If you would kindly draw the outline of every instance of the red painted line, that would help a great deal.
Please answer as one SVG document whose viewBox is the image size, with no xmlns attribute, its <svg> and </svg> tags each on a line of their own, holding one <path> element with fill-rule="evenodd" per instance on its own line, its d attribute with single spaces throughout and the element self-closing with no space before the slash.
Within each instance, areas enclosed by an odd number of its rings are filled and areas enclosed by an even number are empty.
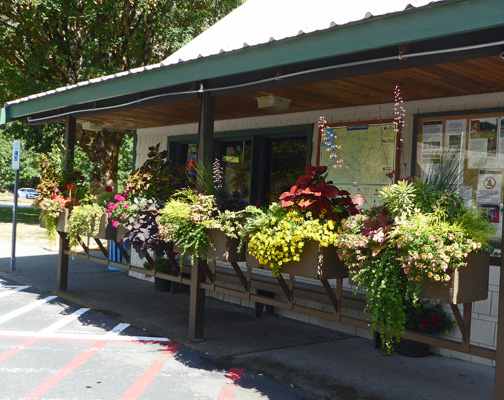
<svg viewBox="0 0 504 400">
<path fill-rule="evenodd" d="M 233 400 L 235 397 L 235 392 L 239 382 L 243 376 L 244 370 L 239 368 L 231 368 L 226 377 L 227 381 L 222 389 L 220 394 L 217 400 Z"/>
<path fill-rule="evenodd" d="M 180 344 L 170 343 L 164 349 L 158 359 L 153 362 L 144 372 L 140 377 L 131 387 L 121 399 L 122 400 L 136 400 L 144 391 L 158 374 L 168 360 L 170 359 L 180 346 Z"/>
<path fill-rule="evenodd" d="M 45 341 L 90 342 L 98 343 L 102 341 L 106 343 L 130 343 L 153 344 L 160 344 L 164 345 L 171 342 L 167 339 L 159 338 L 153 338 L 151 339 L 147 337 L 142 338 L 122 336 L 116 336 L 114 337 L 102 335 L 103 339 L 97 335 L 79 334 L 74 337 L 63 334 L 44 335 L 34 332 L 20 332 L 22 331 L 8 332 L 0 331 L 0 338 L 15 339 L 20 339 L 24 338 L 29 339 L 33 338 L 38 340 Z"/>
<path fill-rule="evenodd" d="M 85 350 L 78 356 L 71 361 L 51 377 L 37 387 L 31 392 L 22 399 L 24 400 L 34 400 L 38 399 L 51 389 L 58 383 L 74 371 L 108 343 L 106 342 L 94 342 L 89 348 Z"/>
<path fill-rule="evenodd" d="M 18 352 L 30 346 L 39 340 L 35 338 L 31 338 L 33 339 L 28 339 L 8 350 L 3 352 L 4 353 L 0 353 L 0 362 L 4 361 Z"/>
</svg>

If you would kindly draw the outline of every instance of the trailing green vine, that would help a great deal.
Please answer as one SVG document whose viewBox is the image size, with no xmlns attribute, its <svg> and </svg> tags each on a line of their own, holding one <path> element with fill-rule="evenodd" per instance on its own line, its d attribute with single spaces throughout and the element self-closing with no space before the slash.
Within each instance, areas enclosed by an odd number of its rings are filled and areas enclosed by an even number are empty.
<svg viewBox="0 0 504 400">
<path fill-rule="evenodd" d="M 69 244 L 71 252 L 74 252 L 74 248 L 80 244 L 78 239 L 85 236 L 92 237 L 97 237 L 99 230 L 101 218 L 105 211 L 105 208 L 96 204 L 87 204 L 85 205 L 77 206 L 73 208 L 68 221 L 68 234 Z"/>
</svg>

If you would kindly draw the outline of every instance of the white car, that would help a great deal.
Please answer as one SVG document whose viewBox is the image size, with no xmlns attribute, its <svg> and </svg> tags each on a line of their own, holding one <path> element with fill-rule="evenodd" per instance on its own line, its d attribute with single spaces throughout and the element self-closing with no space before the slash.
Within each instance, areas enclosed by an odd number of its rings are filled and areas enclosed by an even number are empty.
<svg viewBox="0 0 504 400">
<path fill-rule="evenodd" d="M 40 195 L 40 193 L 36 192 L 36 190 L 32 188 L 22 188 L 18 190 L 18 196 L 19 198 L 34 199 L 35 197 Z"/>
</svg>

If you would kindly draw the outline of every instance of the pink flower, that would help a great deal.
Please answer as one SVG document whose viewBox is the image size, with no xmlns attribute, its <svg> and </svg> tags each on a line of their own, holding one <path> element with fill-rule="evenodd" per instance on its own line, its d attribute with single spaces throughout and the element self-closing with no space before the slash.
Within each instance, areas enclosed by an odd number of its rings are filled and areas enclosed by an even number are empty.
<svg viewBox="0 0 504 400">
<path fill-rule="evenodd" d="M 116 194 L 114 197 L 115 200 L 118 201 L 125 201 L 125 197 L 124 196 L 120 194 Z"/>
<path fill-rule="evenodd" d="M 115 229 L 118 225 L 120 223 L 116 220 L 115 219 L 112 223 L 112 225 Z"/>
<path fill-rule="evenodd" d="M 123 206 L 124 209 L 127 209 L 128 208 L 128 204 L 126 202 Z"/>
</svg>

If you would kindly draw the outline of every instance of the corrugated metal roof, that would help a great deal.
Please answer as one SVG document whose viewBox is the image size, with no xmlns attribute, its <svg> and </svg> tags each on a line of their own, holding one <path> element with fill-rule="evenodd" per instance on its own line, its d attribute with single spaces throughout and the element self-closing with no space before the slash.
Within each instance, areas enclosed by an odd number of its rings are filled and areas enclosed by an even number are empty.
<svg viewBox="0 0 504 400">
<path fill-rule="evenodd" d="M 101 82 L 193 60 L 239 50 L 245 48 L 315 32 L 365 20 L 369 18 L 405 11 L 410 8 L 417 8 L 432 3 L 450 2 L 454 0 L 292 0 L 249 0 L 162 62 L 92 79 L 8 102 L 6 106 L 16 104 L 85 86 L 97 84 Z"/>
<path fill-rule="evenodd" d="M 182 48 L 163 61 L 162 65 L 169 65 L 237 50 L 248 47 L 267 43 L 348 24 L 348 23 L 361 21 L 371 17 L 404 11 L 409 8 L 415 8 L 441 1 L 423 0 L 249 0 Z"/>
</svg>

